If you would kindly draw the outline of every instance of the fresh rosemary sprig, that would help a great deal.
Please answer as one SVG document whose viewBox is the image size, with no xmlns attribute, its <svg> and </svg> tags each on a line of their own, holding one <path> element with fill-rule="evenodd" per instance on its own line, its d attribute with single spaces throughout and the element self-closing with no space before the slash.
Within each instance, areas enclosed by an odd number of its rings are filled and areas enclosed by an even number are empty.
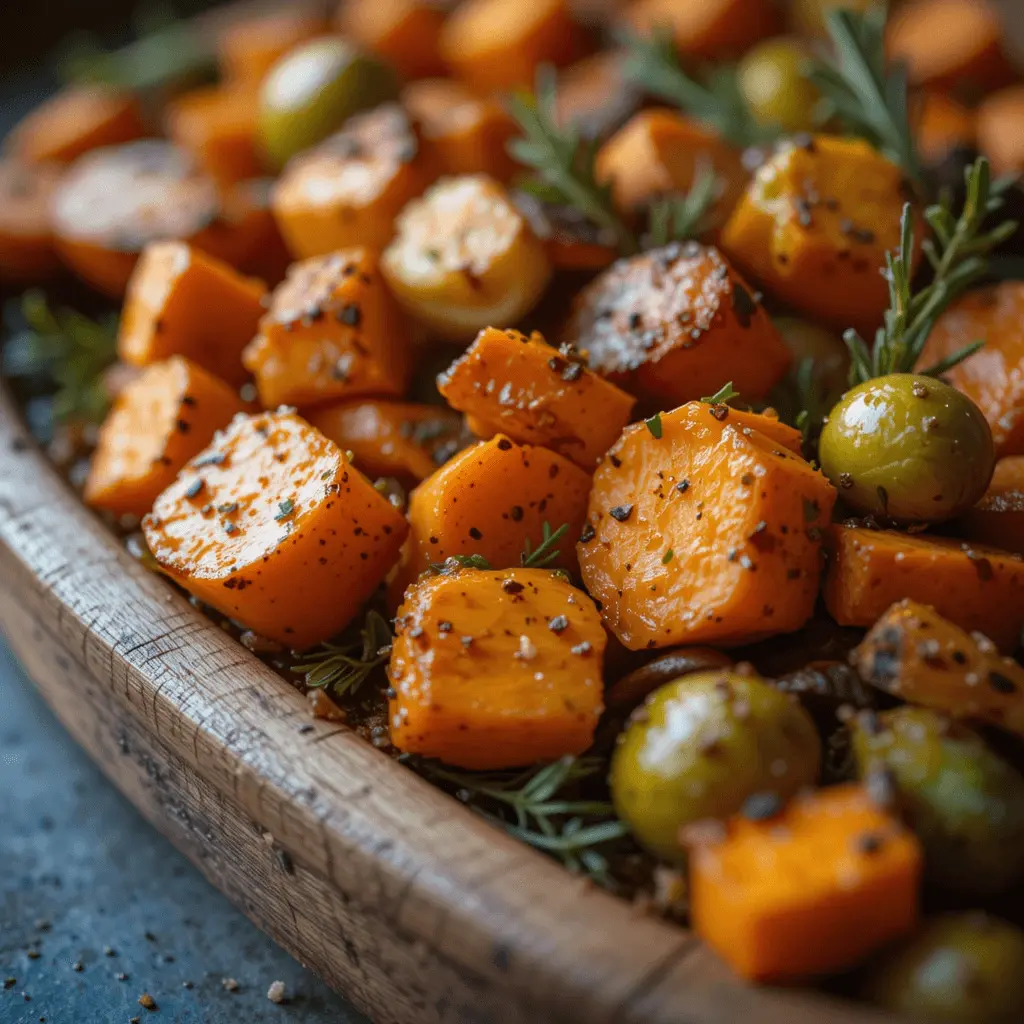
<svg viewBox="0 0 1024 1024">
<path fill-rule="evenodd" d="M 583 139 L 578 129 L 571 125 L 559 126 L 556 115 L 556 88 L 554 71 L 545 66 L 538 71 L 535 95 L 522 92 L 510 98 L 509 107 L 523 134 L 522 138 L 511 140 L 508 149 L 517 160 L 537 173 L 540 181 L 530 189 L 546 201 L 573 206 L 594 224 L 613 233 L 620 251 L 627 255 L 639 250 L 635 237 L 614 208 L 610 185 L 597 183 L 595 172 L 595 162 L 599 141 Z"/>
<path fill-rule="evenodd" d="M 322 688 L 337 698 L 356 693 L 374 671 L 387 663 L 393 638 L 389 625 L 381 614 L 371 609 L 367 614 L 364 624 L 360 630 L 360 641 L 339 644 L 325 643 L 308 652 L 298 661 L 291 665 L 291 671 L 304 676 L 306 685 L 311 688 Z"/>
<path fill-rule="evenodd" d="M 525 538 L 524 550 L 520 557 L 521 565 L 525 568 L 543 568 L 548 566 L 558 559 L 561 553 L 557 546 L 568 531 L 569 524 L 565 523 L 553 532 L 546 520 L 542 525 L 542 540 L 536 549 L 531 550 L 531 543 L 529 537 Z"/>
<path fill-rule="evenodd" d="M 625 34 L 620 38 L 628 50 L 623 68 L 624 74 L 651 95 L 673 104 L 692 117 L 713 129 L 726 140 L 740 147 L 769 143 L 779 137 L 779 129 L 762 126 L 752 117 L 742 97 L 734 68 L 719 67 L 705 84 L 687 73 L 681 65 L 670 28 L 658 27 L 646 35 Z"/>
<path fill-rule="evenodd" d="M 43 292 L 34 290 L 24 293 L 20 303 L 20 316 L 23 326 L 3 347 L 3 375 L 33 382 L 52 394 L 51 415 L 55 422 L 99 423 L 109 408 L 109 398 L 101 375 L 116 359 L 117 319 L 113 315 L 96 322 L 73 310 L 51 308 Z"/>
<path fill-rule="evenodd" d="M 725 404 L 734 399 L 740 397 L 740 393 L 734 390 L 732 380 L 723 385 L 714 395 L 701 397 L 700 401 L 712 405 L 720 405 Z"/>
<path fill-rule="evenodd" d="M 864 138 L 900 166 L 916 188 L 923 192 L 921 167 L 909 122 L 907 76 L 905 67 L 886 61 L 884 38 L 886 14 L 884 5 L 875 5 L 863 13 L 843 8 L 832 8 L 827 15 L 827 25 L 833 52 L 822 56 L 812 65 L 810 76 L 830 111 L 841 120 L 849 131 Z"/>
<path fill-rule="evenodd" d="M 915 292 L 912 286 L 912 255 L 915 245 L 913 219 L 909 203 L 903 209 L 899 249 L 886 255 L 886 272 L 891 302 L 871 349 L 854 329 L 845 332 L 844 337 L 851 354 L 850 384 L 854 385 L 886 374 L 915 372 L 937 377 L 975 353 L 984 344 L 979 340 L 924 369 L 916 369 L 921 353 L 938 318 L 953 302 L 987 274 L 989 252 L 1013 234 L 1017 225 L 1009 220 L 988 231 L 982 231 L 985 220 L 1001 208 L 1008 183 L 991 181 L 988 161 L 981 156 L 965 171 L 967 200 L 959 216 L 954 216 L 947 199 L 926 208 L 924 216 L 935 237 L 923 240 L 921 247 L 934 272 L 932 282 Z"/>
<path fill-rule="evenodd" d="M 607 761 L 598 757 L 577 758 L 566 756 L 551 764 L 534 766 L 524 771 L 469 772 L 450 769 L 434 762 L 414 757 L 401 759 L 420 774 L 453 790 L 455 796 L 489 821 L 525 842 L 561 860 L 569 870 L 586 875 L 604 887 L 615 888 L 602 846 L 629 834 L 628 826 L 616 818 L 611 804 L 607 801 L 570 799 L 566 792 L 582 781 L 607 771 Z"/>
<path fill-rule="evenodd" d="M 426 572 L 427 574 L 440 575 L 449 574 L 461 568 L 469 568 L 488 571 L 493 568 L 489 561 L 483 556 L 478 554 L 462 555 L 462 554 L 450 556 L 441 563 L 430 563 Z"/>
<path fill-rule="evenodd" d="M 649 207 L 648 233 L 645 239 L 645 248 L 657 248 L 675 241 L 682 241 L 701 237 L 712 225 L 712 211 L 722 187 L 721 178 L 705 163 L 699 170 L 690 190 L 682 195 L 667 195 L 654 200 Z"/>
</svg>

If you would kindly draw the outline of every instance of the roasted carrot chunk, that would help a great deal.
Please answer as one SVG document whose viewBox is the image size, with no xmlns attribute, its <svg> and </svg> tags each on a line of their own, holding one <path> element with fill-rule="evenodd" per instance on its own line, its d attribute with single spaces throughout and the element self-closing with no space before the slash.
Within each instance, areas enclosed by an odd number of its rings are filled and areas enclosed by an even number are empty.
<svg viewBox="0 0 1024 1024">
<path fill-rule="evenodd" d="M 717 173 L 723 185 L 715 209 L 720 219 L 724 219 L 739 199 L 748 181 L 748 175 L 742 165 L 740 154 L 714 133 L 696 122 L 664 107 L 640 111 L 603 145 L 597 156 L 596 173 L 599 180 L 610 182 L 616 206 L 628 214 L 646 206 L 652 200 L 667 193 L 686 193 L 704 169 Z"/>
<path fill-rule="evenodd" d="M 1024 169 L 1024 86 L 1018 85 L 999 90 L 985 99 L 978 108 L 976 117 L 978 149 L 989 159 L 995 173 L 1003 175 L 1018 174 Z"/>
<path fill-rule="evenodd" d="M 932 91 L 920 98 L 914 123 L 914 132 L 919 153 L 928 163 L 937 164 L 957 149 L 970 150 L 974 148 L 980 124 L 980 118 L 974 111 L 944 93 Z"/>
<path fill-rule="evenodd" d="M 51 276 L 59 266 L 49 222 L 49 204 L 62 174 L 57 167 L 50 165 L 27 165 L 13 159 L 0 159 L 0 282 L 11 284 L 31 283 Z"/>
<path fill-rule="evenodd" d="M 990 424 L 998 456 L 1024 454 L 1024 375 L 1020 372 L 1024 361 L 1024 333 L 1020 328 L 1024 315 L 1024 281 L 1005 281 L 998 284 L 971 291 L 941 315 L 930 335 L 921 358 L 921 366 L 927 366 L 978 340 L 986 342 L 981 350 L 946 373 L 949 380 L 976 403 Z"/>
<path fill-rule="evenodd" d="M 578 55 L 580 43 L 579 28 L 574 24 L 566 0 L 466 0 L 449 16 L 442 30 L 440 40 L 441 55 L 457 76 L 482 92 L 503 91 L 519 87 L 533 87 L 536 69 L 543 64 L 566 65 Z"/>
<path fill-rule="evenodd" d="M 671 406 L 717 392 L 726 379 L 731 378 L 737 391 L 749 400 L 765 396 L 784 375 L 791 361 L 791 354 L 752 291 L 717 249 L 692 242 L 670 246 L 618 261 L 581 292 L 564 338 L 589 354 L 590 367 L 638 396 Z"/>
<path fill-rule="evenodd" d="M 604 621 L 626 647 L 634 650 L 690 644 L 738 644 L 800 628 L 813 614 L 821 566 L 821 535 L 830 518 L 836 492 L 819 472 L 724 407 L 695 402 L 627 428 L 595 472 L 584 530 L 577 547 L 583 579 L 589 592 L 601 603 Z"/>
<path fill-rule="evenodd" d="M 163 571 L 192 594 L 260 635 L 301 651 L 345 629 L 391 567 L 407 531 L 405 520 L 348 462 L 339 448 L 294 413 L 281 412 L 239 417 L 182 471 L 176 481 L 157 498 L 152 513 L 142 520 L 146 541 Z"/>
<path fill-rule="evenodd" d="M 404 392 L 410 373 L 408 325 L 388 292 L 377 269 L 377 259 L 370 250 L 356 248 L 293 264 L 285 281 L 272 294 L 270 307 L 259 324 L 259 332 L 243 354 L 243 363 L 255 376 L 261 404 L 272 409 L 283 403 L 303 407 L 332 400 L 370 395 L 399 396 Z"/>
<path fill-rule="evenodd" d="M 261 176 L 263 169 L 256 142 L 258 100 L 252 89 L 221 87 L 193 91 L 177 98 L 169 104 L 165 117 L 168 137 L 193 155 L 201 167 L 222 186 Z"/>
<path fill-rule="evenodd" d="M 880 689 L 910 703 L 923 705 L 955 717 L 994 724 L 1024 736 L 1024 668 L 1011 658 L 1000 656 L 993 643 L 979 633 L 971 634 L 939 615 L 931 606 L 906 599 L 893 605 L 879 618 L 850 658 L 861 677 Z"/>
<path fill-rule="evenodd" d="M 421 129 L 423 140 L 440 172 L 448 175 L 487 174 L 501 181 L 509 181 L 519 166 L 507 152 L 506 143 L 520 132 L 509 114 L 498 100 L 477 95 L 455 80 L 432 78 L 412 82 L 402 92 L 402 102 Z"/>
<path fill-rule="evenodd" d="M 590 746 L 602 707 L 603 687 L 601 671 L 606 638 L 594 602 L 560 576 L 543 569 L 481 570 L 446 566 L 441 572 L 424 577 L 410 587 L 399 610 L 389 672 L 393 693 L 389 708 L 391 740 L 398 749 L 440 759 L 448 764 L 471 769 L 512 768 L 581 753 Z"/>
<path fill-rule="evenodd" d="M 182 242 L 163 242 L 147 247 L 132 276 L 127 293 L 118 340 L 119 358 L 132 365 L 142 366 L 181 354 L 229 383 L 240 384 L 247 378 L 241 361 L 242 351 L 255 334 L 262 313 L 265 290 L 262 282 L 242 277 L 234 269 Z"/>
<path fill-rule="evenodd" d="M 907 598 L 927 604 L 964 630 L 976 630 L 990 637 L 1004 652 L 1016 648 L 1024 621 L 1024 560 L 1004 551 L 944 538 L 842 525 L 833 528 L 831 541 L 833 550 L 825 586 L 825 599 L 830 614 L 840 625 L 870 627 L 893 603 Z"/>
<path fill-rule="evenodd" d="M 244 403 L 229 386 L 186 358 L 176 357 L 149 366 L 123 387 L 102 426 L 83 494 L 88 505 L 122 515 L 144 516 L 152 507 L 158 495 L 173 483 L 179 470 L 211 441 L 216 431 L 228 425 L 236 413 L 245 411 Z"/>
<path fill-rule="evenodd" d="M 676 46 L 683 55 L 713 60 L 737 56 L 760 39 L 777 33 L 781 27 L 778 5 L 758 0 L 640 0 L 626 11 L 627 22 L 636 30 L 645 31 L 666 26 L 671 29 Z"/>
<path fill-rule="evenodd" d="M 430 0 L 355 0 L 342 5 L 338 18 L 338 28 L 367 49 L 386 59 L 406 79 L 420 78 L 444 73 L 444 64 L 440 55 L 440 37 L 445 18 L 443 7 Z"/>
<path fill-rule="evenodd" d="M 406 203 L 424 190 L 434 175 L 421 151 L 418 135 L 402 108 L 395 104 L 387 104 L 351 118 L 342 130 L 312 150 L 293 159 L 274 188 L 272 203 L 280 228 L 295 258 L 304 259 L 356 245 L 382 250 L 393 236 L 395 219 Z"/>
<path fill-rule="evenodd" d="M 393 477 L 404 483 L 417 483 L 429 476 L 460 447 L 463 432 L 461 418 L 443 407 L 402 402 L 377 400 L 321 406 L 307 412 L 308 421 L 342 448 L 353 453 L 356 466 L 370 478 Z"/>
<path fill-rule="evenodd" d="M 989 0 L 914 0 L 895 11 L 887 27 L 887 49 L 890 57 L 908 63 L 910 83 L 945 89 L 969 85 L 976 88 L 991 89 L 1012 80 L 1013 73 L 1002 46 L 1002 29 L 998 14 Z"/>
<path fill-rule="evenodd" d="M 780 815 L 764 820 L 732 819 L 726 838 L 693 848 L 690 858 L 690 907 L 694 930 L 742 977 L 756 981 L 788 981 L 836 972 L 856 965 L 876 949 L 912 930 L 918 918 L 922 855 L 918 841 L 894 818 L 874 805 L 863 786 L 841 785 L 797 796 Z"/>
<path fill-rule="evenodd" d="M 279 58 L 299 44 L 329 30 L 329 22 L 308 5 L 304 9 L 290 10 L 280 8 L 272 12 L 247 15 L 230 20 L 220 33 L 217 42 L 218 59 L 222 75 L 228 82 L 257 87 L 271 67 Z"/>
<path fill-rule="evenodd" d="M 518 442 L 542 445 L 568 458 L 589 471 L 614 442 L 629 419 L 635 398 L 588 370 L 581 359 L 567 349 L 562 355 L 535 333 L 529 338 L 515 330 L 501 331 L 489 327 L 480 333 L 473 345 L 438 378 L 438 388 L 450 405 L 474 418 L 473 431 L 491 434 L 502 432 Z"/>
<path fill-rule="evenodd" d="M 544 538 L 544 523 L 554 531 L 566 523 L 569 529 L 558 548 L 560 556 L 550 564 L 572 571 L 577 566 L 572 540 L 578 536 L 585 517 L 590 476 L 564 457 L 541 447 L 516 444 L 502 434 L 464 449 L 424 481 L 410 496 L 408 512 L 411 533 L 403 551 L 401 564 L 389 588 L 396 606 L 407 586 L 432 565 L 456 555 L 481 555 L 497 570 L 519 565 L 528 543 L 535 549 Z"/>
<path fill-rule="evenodd" d="M 796 311 L 842 330 L 854 326 L 866 337 L 871 337 L 889 303 L 888 285 L 882 275 L 886 253 L 899 244 L 900 218 L 906 199 L 901 170 L 864 141 L 821 135 L 804 143 L 784 145 L 757 172 L 724 228 L 719 243 L 732 262 Z"/>
<path fill-rule="evenodd" d="M 90 150 L 134 141 L 146 134 L 138 101 L 131 93 L 118 91 L 102 85 L 69 86 L 35 108 L 15 126 L 6 139 L 5 149 L 24 162 L 68 164 Z"/>
<path fill-rule="evenodd" d="M 560 124 L 575 126 L 585 138 L 603 138 L 620 127 L 638 108 L 642 97 L 639 89 L 627 79 L 623 72 L 623 55 L 613 50 L 590 55 L 563 69 L 558 76 L 558 84 L 555 112 Z"/>
</svg>

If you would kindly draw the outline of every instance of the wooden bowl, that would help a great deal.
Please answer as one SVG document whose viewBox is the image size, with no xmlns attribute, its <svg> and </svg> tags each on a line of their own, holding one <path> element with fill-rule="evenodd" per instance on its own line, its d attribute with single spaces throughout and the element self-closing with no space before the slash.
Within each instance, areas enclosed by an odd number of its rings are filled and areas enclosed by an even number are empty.
<svg viewBox="0 0 1024 1024">
<path fill-rule="evenodd" d="M 306 700 L 163 581 L 140 567 L 63 482 L 29 438 L 8 396 L 0 393 L 0 629 L 62 723 L 134 805 L 257 924 L 377 1022 L 401 1024 L 543 1024 L 572 1021 L 601 1024 L 867 1024 L 887 1019 L 867 1008 L 833 1001 L 810 992 L 746 987 L 688 932 L 642 915 L 491 826 L 342 726 L 312 719 Z"/>
</svg>

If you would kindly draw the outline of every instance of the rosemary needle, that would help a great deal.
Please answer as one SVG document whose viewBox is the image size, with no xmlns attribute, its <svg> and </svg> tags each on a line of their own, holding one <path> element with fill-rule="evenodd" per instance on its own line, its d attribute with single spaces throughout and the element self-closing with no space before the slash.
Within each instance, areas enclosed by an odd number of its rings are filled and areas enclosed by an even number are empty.
<svg viewBox="0 0 1024 1024">
<path fill-rule="evenodd" d="M 376 610 L 370 610 L 360 631 L 360 640 L 341 644 L 325 643 L 304 654 L 301 659 L 290 666 L 292 671 L 305 677 L 306 685 L 311 688 L 323 688 L 338 697 L 356 693 L 373 672 L 388 661 L 393 638 L 387 622 Z"/>
</svg>

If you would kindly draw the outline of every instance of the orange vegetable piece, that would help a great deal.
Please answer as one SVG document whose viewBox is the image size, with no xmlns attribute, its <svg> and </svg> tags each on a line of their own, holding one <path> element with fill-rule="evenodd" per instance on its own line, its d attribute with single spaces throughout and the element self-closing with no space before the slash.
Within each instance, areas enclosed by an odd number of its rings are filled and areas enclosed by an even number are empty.
<svg viewBox="0 0 1024 1024">
<path fill-rule="evenodd" d="M 356 466 L 369 478 L 394 477 L 405 483 L 418 483 L 433 473 L 443 461 L 459 447 L 462 435 L 462 422 L 458 415 L 443 407 L 403 402 L 375 400 L 322 406 L 308 412 L 305 418 L 342 449 L 353 453 Z"/>
<path fill-rule="evenodd" d="M 741 162 L 740 154 L 711 131 L 692 120 L 666 108 L 652 108 L 635 114 L 599 151 L 595 171 L 598 180 L 611 183 L 616 207 L 628 213 L 634 212 L 665 193 L 686 192 L 691 188 L 703 167 L 715 171 L 723 181 L 723 189 L 714 209 L 720 218 L 727 216 L 741 196 L 749 177 Z"/>
<path fill-rule="evenodd" d="M 183 242 L 166 242 L 148 246 L 134 272 L 128 288 L 118 339 L 119 358 L 130 365 L 143 366 L 181 354 L 227 382 L 238 385 L 247 379 L 241 360 L 242 352 L 255 333 L 262 313 L 265 288 L 261 282 L 243 277 L 230 267 Z"/>
<path fill-rule="evenodd" d="M 223 77 L 230 83 L 244 84 L 250 87 L 258 86 L 268 71 L 279 58 L 302 42 L 329 31 L 329 24 L 323 16 L 306 5 L 304 9 L 291 10 L 280 8 L 271 12 L 245 16 L 230 20 L 220 33 L 217 41 L 218 59 Z"/>
<path fill-rule="evenodd" d="M 347 399 L 370 395 L 399 396 L 404 393 L 410 376 L 409 328 L 379 274 L 376 256 L 368 249 L 354 248 L 293 264 L 285 281 L 272 294 L 269 308 L 259 324 L 259 332 L 242 354 L 244 365 L 255 377 L 261 403 L 266 409 L 286 404 L 304 407 L 342 398 Z"/>
<path fill-rule="evenodd" d="M 119 91 L 103 85 L 81 85 L 66 87 L 36 107 L 13 128 L 5 142 L 6 151 L 24 162 L 69 164 L 82 155 L 97 148 L 116 145 L 139 139 L 146 134 L 139 103 L 131 93 Z"/>
<path fill-rule="evenodd" d="M 398 612 L 389 675 L 394 694 L 388 707 L 392 742 L 400 750 L 436 758 L 464 769 L 493 769 L 519 767 L 581 753 L 590 747 L 603 705 L 602 663 L 606 637 L 593 601 L 561 577 L 543 569 L 484 570 L 448 567 L 411 585 Z"/>
<path fill-rule="evenodd" d="M 579 294 L 564 339 L 589 354 L 590 368 L 639 396 L 671 406 L 717 392 L 729 378 L 747 401 L 766 396 L 785 374 L 793 357 L 749 286 L 717 249 L 692 242 L 674 244 L 616 262 Z"/>
<path fill-rule="evenodd" d="M 227 426 L 236 413 L 245 412 L 245 405 L 230 387 L 190 360 L 178 356 L 147 367 L 122 388 L 101 428 L 83 493 L 87 504 L 120 515 L 142 516 L 149 512 L 159 494 L 172 484 L 181 467 L 209 444 L 217 430 Z"/>
<path fill-rule="evenodd" d="M 1011 456 L 999 460 L 987 491 L 980 501 L 962 517 L 960 522 L 962 534 L 971 541 L 987 545 L 1024 556 L 1024 456 Z"/>
<path fill-rule="evenodd" d="M 642 96 L 640 90 L 623 75 L 623 55 L 615 51 L 603 51 L 586 57 L 565 68 L 559 73 L 555 112 L 558 123 L 565 125 L 573 124 L 585 138 L 602 138 L 619 128 L 639 107 Z"/>
<path fill-rule="evenodd" d="M 914 133 L 919 153 L 925 161 L 935 164 L 939 163 L 952 152 L 958 149 L 971 150 L 975 147 L 980 120 L 975 112 L 944 93 L 932 91 L 920 97 L 914 122 Z"/>
<path fill-rule="evenodd" d="M 872 337 L 889 303 L 888 287 L 881 273 L 887 252 L 898 247 L 902 209 L 907 199 L 901 170 L 864 141 L 820 135 L 805 143 L 783 146 L 757 172 L 720 235 L 720 247 L 738 267 L 799 313 L 842 330 L 854 326 L 866 337 Z"/>
<path fill-rule="evenodd" d="M 459 82 L 449 79 L 431 78 L 411 82 L 402 92 L 402 103 L 420 127 L 424 143 L 441 173 L 452 175 L 484 173 L 502 181 L 508 181 L 519 167 L 506 150 L 507 141 L 520 135 L 518 127 L 501 103 L 496 99 L 477 96 Z"/>
<path fill-rule="evenodd" d="M 979 106 L 976 114 L 978 148 L 990 160 L 994 172 L 1000 175 L 1019 174 L 1024 168 L 1024 86 L 1017 85 L 1003 89 L 988 96 Z"/>
<path fill-rule="evenodd" d="M 480 92 L 505 91 L 520 87 L 533 88 L 537 69 L 544 64 L 559 66 L 569 63 L 578 55 L 581 41 L 578 27 L 574 24 L 566 0 L 466 0 L 447 18 L 440 39 L 441 56 L 458 76 Z"/>
<path fill-rule="evenodd" d="M 517 565 L 528 541 L 535 549 L 542 541 L 544 522 L 554 530 L 568 523 L 569 530 L 559 546 L 560 556 L 552 565 L 574 571 L 577 565 L 573 542 L 583 525 L 590 482 L 588 474 L 563 457 L 544 448 L 517 444 L 501 434 L 469 447 L 453 457 L 411 493 L 408 508 L 410 535 L 402 554 L 402 562 L 390 585 L 391 602 L 397 605 L 408 585 L 430 566 L 456 555 L 481 555 L 497 570 Z"/>
<path fill-rule="evenodd" d="M 395 560 L 408 528 L 403 518 L 348 462 L 339 448 L 294 413 L 280 412 L 239 417 L 187 466 L 172 485 L 160 495 L 142 525 L 147 542 L 162 571 L 202 601 L 264 637 L 301 651 L 335 635 L 351 622 Z"/>
<path fill-rule="evenodd" d="M 519 189 L 512 193 L 513 203 L 527 221 L 535 236 L 542 241 L 548 259 L 553 268 L 570 271 L 595 272 L 607 268 L 618 256 L 618 246 L 614 231 L 596 225 L 582 217 L 575 208 L 546 202 L 524 190 Z M 564 294 L 556 297 L 564 299 Z"/>
<path fill-rule="evenodd" d="M 926 85 L 941 89 L 962 88 L 966 85 L 989 90 L 1012 80 L 1013 73 L 1002 46 L 1002 29 L 998 14 L 989 0 L 914 0 L 895 9 L 887 27 L 887 50 L 890 58 L 905 61 L 909 67 L 909 78 L 912 85 Z"/>
<path fill-rule="evenodd" d="M 713 60 L 736 56 L 765 37 L 777 34 L 782 29 L 779 5 L 759 0 L 639 0 L 626 11 L 626 22 L 636 31 L 644 32 L 665 26 L 671 29 L 677 49 L 684 55 Z"/>
<path fill-rule="evenodd" d="M 518 442 L 543 445 L 590 471 L 616 439 L 629 419 L 635 398 L 585 368 L 585 364 L 568 351 L 564 354 L 548 345 L 538 333 L 528 337 L 514 330 L 502 331 L 487 327 L 464 354 L 438 377 L 438 389 L 451 406 L 473 417 L 473 429 L 488 436 L 500 432 Z"/>
<path fill-rule="evenodd" d="M 442 74 L 445 69 L 440 54 L 440 40 L 445 14 L 441 6 L 430 0 L 348 0 L 342 4 L 338 14 L 338 26 L 342 33 L 351 37 L 364 47 L 387 60 L 406 80 Z"/>
<path fill-rule="evenodd" d="M 49 165 L 28 166 L 14 159 L 0 158 L 0 283 L 17 285 L 31 283 L 48 278 L 59 268 L 49 221 L 49 204 L 62 175 L 59 168 Z"/>
<path fill-rule="evenodd" d="M 957 717 L 999 726 L 1024 736 L 1024 668 L 1011 658 L 1000 656 L 992 643 L 979 633 L 970 634 L 938 614 L 933 607 L 906 599 L 893 605 L 882 615 L 850 657 L 861 678 L 900 699 Z"/>
<path fill-rule="evenodd" d="M 393 237 L 395 219 L 406 203 L 424 191 L 434 176 L 422 154 L 416 130 L 398 104 L 387 104 L 349 119 L 344 129 L 312 150 L 292 160 L 277 183 L 272 196 L 273 209 L 283 235 L 295 258 L 304 259 L 356 245 L 382 250 Z"/>
<path fill-rule="evenodd" d="M 725 839 L 695 847 L 690 854 L 689 896 L 693 928 L 740 976 L 753 981 L 790 981 L 837 972 L 856 965 L 876 949 L 912 930 L 918 919 L 922 853 L 918 842 L 894 817 L 875 806 L 863 786 L 847 784 L 798 795 L 780 815 L 766 820 L 731 819 Z"/>
<path fill-rule="evenodd" d="M 976 630 L 990 637 L 1004 652 L 1016 648 L 1024 621 L 1024 563 L 1020 556 L 978 545 L 964 544 L 954 539 L 842 525 L 833 527 L 831 541 L 833 550 L 823 594 L 830 614 L 840 625 L 870 627 L 893 603 L 907 598 L 932 605 L 938 613 L 965 630 Z"/>
<path fill-rule="evenodd" d="M 927 341 L 919 365 L 927 366 L 977 340 L 985 341 L 984 347 L 962 363 L 946 372 L 945 376 L 979 406 L 989 423 L 999 456 L 1024 454 L 1024 334 L 1020 326 L 1024 319 L 1024 281 L 1006 281 L 969 292 L 941 315 Z"/>
<path fill-rule="evenodd" d="M 222 194 L 222 211 L 221 220 L 224 230 L 222 257 L 244 274 L 258 278 L 273 287 L 283 280 L 292 261 L 270 206 L 270 195 L 274 180 L 269 178 L 252 178 L 232 184 Z"/>
<path fill-rule="evenodd" d="M 167 133 L 170 139 L 192 154 L 200 165 L 222 186 L 228 186 L 236 182 L 260 176 L 263 171 L 256 140 L 258 101 L 252 90 L 220 86 L 195 90 L 173 100 L 168 106 L 166 113 Z"/>
<path fill-rule="evenodd" d="M 640 423 L 627 427 L 594 474 L 585 527 L 577 548 L 583 579 L 590 594 L 601 603 L 605 623 L 630 650 L 705 643 L 733 645 L 799 629 L 812 615 L 818 592 L 822 533 L 830 519 L 836 492 L 821 474 L 726 407 L 693 402 L 658 417 L 656 426 Z"/>
<path fill-rule="evenodd" d="M 1016 491 L 1024 491 L 1024 456 L 1009 456 L 997 460 L 987 494 L 992 495 Z"/>
</svg>

